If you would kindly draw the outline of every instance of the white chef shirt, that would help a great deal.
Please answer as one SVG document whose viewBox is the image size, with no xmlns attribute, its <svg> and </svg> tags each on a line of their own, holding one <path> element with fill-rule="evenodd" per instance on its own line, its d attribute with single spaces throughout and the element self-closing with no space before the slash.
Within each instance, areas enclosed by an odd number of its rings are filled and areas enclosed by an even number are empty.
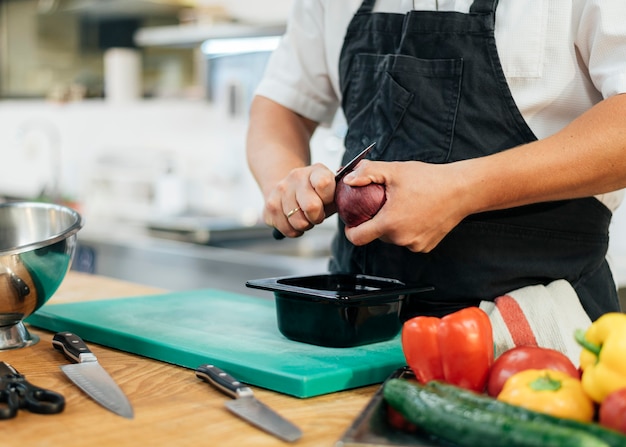
<svg viewBox="0 0 626 447">
<path fill-rule="evenodd" d="M 601 100 L 626 91 L 626 0 L 500 0 L 496 14 L 495 38 L 502 66 L 513 97 L 525 120 L 538 138 L 544 138 L 556 132 Z M 310 119 L 326 124 L 332 121 L 341 99 L 338 70 L 339 57 L 347 27 L 362 0 L 293 0 L 287 31 L 270 60 L 264 77 L 257 89 L 257 94 L 267 97 Z M 474 0 L 377 0 L 374 12 L 405 13 L 410 10 L 452 10 L 467 13 Z M 619 204 L 622 194 L 615 192 L 597 197 L 613 211 Z"/>
</svg>

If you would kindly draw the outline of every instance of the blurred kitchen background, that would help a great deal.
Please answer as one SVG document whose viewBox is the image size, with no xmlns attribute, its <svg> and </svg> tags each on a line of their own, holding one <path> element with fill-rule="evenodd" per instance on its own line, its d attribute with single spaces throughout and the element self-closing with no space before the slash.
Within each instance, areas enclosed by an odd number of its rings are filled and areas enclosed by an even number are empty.
<svg viewBox="0 0 626 447">
<path fill-rule="evenodd" d="M 0 177 L 0 195 L 12 197 L 35 197 L 43 195 L 76 203 L 89 218 L 140 221 L 183 214 L 246 216 L 258 215 L 261 200 L 247 172 L 243 150 L 248 106 L 269 55 L 283 31 L 291 0 L 0 0 L 0 145 L 4 171 Z M 315 155 L 336 164 L 341 139 L 330 130 L 329 138 Z"/>
<path fill-rule="evenodd" d="M 246 279 L 297 273 L 325 271 L 334 218 L 300 240 L 273 241 L 270 230 L 261 221 L 262 198 L 247 168 L 244 147 L 249 103 L 269 56 L 284 31 L 292 0 L 0 0 L 0 200 L 47 200 L 65 203 L 78 209 L 85 218 L 75 268 L 173 289 L 215 287 L 251 292 L 243 286 Z M 314 159 L 337 169 L 340 161 L 343 129 L 340 125 L 319 130 L 313 141 Z"/>
<path fill-rule="evenodd" d="M 87 221 L 79 236 L 83 249 L 78 252 L 75 268 L 173 289 L 217 287 L 253 293 L 243 285 L 246 279 L 292 273 L 312 274 L 324 270 L 335 217 L 298 240 L 274 241 L 260 219 L 262 199 L 246 166 L 244 146 L 248 107 L 269 55 L 285 28 L 292 0 L 0 0 L 0 200 L 51 200 L 71 205 L 79 210 Z M 344 129 L 338 119 L 336 125 L 318 130 L 313 141 L 313 158 L 333 168 L 339 167 Z M 620 286 L 626 284 L 626 219 L 618 212 L 613 226 L 611 256 Z"/>
</svg>

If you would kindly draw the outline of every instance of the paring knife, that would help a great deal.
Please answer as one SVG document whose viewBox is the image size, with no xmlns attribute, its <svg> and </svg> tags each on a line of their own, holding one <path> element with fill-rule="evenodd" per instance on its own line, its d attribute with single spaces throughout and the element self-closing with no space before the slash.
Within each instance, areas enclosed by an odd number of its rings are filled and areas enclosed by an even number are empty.
<svg viewBox="0 0 626 447">
<path fill-rule="evenodd" d="M 339 169 L 335 176 L 335 182 L 337 182 L 345 175 L 349 172 L 353 170 L 356 165 L 367 156 L 368 153 L 372 150 L 376 143 L 377 142 L 372 143 L 346 164 L 346 165 Z M 273 235 L 274 239 L 279 240 L 284 239 L 285 236 L 278 230 L 275 227 L 273 230 Z"/>
<path fill-rule="evenodd" d="M 54 335 L 52 342 L 55 349 L 62 352 L 69 359 L 77 363 L 60 366 L 61 370 L 82 390 L 98 403 L 109 410 L 121 416 L 132 419 L 134 415 L 133 409 L 128 399 L 124 393 L 101 365 L 95 356 L 80 337 L 70 332 L 59 332 Z"/>
<path fill-rule="evenodd" d="M 201 379 L 211 384 L 221 391 L 235 399 L 227 402 L 226 406 L 230 411 L 252 424 L 279 438 L 289 442 L 293 442 L 299 439 L 302 435 L 301 430 L 255 398 L 252 389 L 238 381 L 233 377 L 214 365 L 205 364 L 200 366 L 196 369 L 196 376 Z"/>
</svg>

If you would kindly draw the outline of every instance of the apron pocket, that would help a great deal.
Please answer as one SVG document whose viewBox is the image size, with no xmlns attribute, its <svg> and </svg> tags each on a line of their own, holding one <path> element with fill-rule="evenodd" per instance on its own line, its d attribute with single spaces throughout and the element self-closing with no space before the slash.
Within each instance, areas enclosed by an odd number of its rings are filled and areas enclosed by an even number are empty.
<svg viewBox="0 0 626 447">
<path fill-rule="evenodd" d="M 374 141 L 378 142 L 371 155 L 371 159 L 394 161 L 416 160 L 429 162 L 442 163 L 449 160 L 453 131 L 459 102 L 463 59 L 422 59 L 404 55 L 390 55 L 358 54 L 353 61 L 350 80 L 344 86 L 343 105 L 349 129 L 346 139 L 347 152 L 343 162 L 348 160 L 365 146 Z"/>
</svg>

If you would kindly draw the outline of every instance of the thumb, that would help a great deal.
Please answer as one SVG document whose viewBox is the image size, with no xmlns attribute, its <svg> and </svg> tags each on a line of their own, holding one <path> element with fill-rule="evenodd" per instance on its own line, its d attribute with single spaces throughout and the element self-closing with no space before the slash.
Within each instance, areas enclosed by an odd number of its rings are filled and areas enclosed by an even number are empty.
<svg viewBox="0 0 626 447">
<path fill-rule="evenodd" d="M 364 186 L 371 183 L 386 184 L 386 178 L 384 174 L 384 163 L 368 160 L 362 160 L 355 168 L 355 169 L 345 175 L 342 180 L 347 184 L 351 186 Z"/>
</svg>

